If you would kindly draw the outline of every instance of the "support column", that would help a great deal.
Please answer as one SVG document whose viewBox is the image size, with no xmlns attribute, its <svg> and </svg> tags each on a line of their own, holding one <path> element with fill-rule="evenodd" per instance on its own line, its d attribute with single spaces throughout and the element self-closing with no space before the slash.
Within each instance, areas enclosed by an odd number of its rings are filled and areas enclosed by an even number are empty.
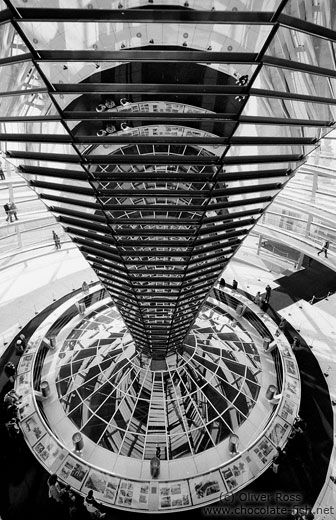
<svg viewBox="0 0 336 520">
<path fill-rule="evenodd" d="M 17 237 L 17 244 L 19 248 L 22 248 L 22 237 L 20 229 L 20 224 L 16 224 L 15 227 L 15 229 Z"/>
<path fill-rule="evenodd" d="M 302 252 L 301 251 L 297 262 L 295 265 L 295 269 L 297 270 L 300 270 L 301 269 L 304 257 L 304 253 Z"/>
<path fill-rule="evenodd" d="M 311 195 L 311 201 L 314 202 L 315 200 L 316 195 L 318 188 L 318 172 L 315 170 L 313 174 L 313 179 Z"/>
<path fill-rule="evenodd" d="M 260 253 L 261 246 L 263 237 L 262 235 L 259 235 L 259 239 L 258 243 L 257 250 L 256 254 L 259 255 Z"/>
</svg>

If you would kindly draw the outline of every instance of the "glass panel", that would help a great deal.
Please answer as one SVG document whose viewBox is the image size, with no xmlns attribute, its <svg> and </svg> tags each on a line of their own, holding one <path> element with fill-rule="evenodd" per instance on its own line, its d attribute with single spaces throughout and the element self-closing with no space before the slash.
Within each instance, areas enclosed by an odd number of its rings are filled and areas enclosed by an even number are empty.
<svg viewBox="0 0 336 520">
<path fill-rule="evenodd" d="M 124 435 L 124 431 L 117 428 L 114 424 L 111 424 L 104 430 L 100 427 L 99 431 L 100 435 L 103 430 L 103 433 L 99 441 L 99 445 L 114 452 L 119 452 L 122 441 Z M 89 432 L 90 434 L 90 429 Z"/>
<path fill-rule="evenodd" d="M 291 29 L 280 27 L 268 48 L 265 54 L 284 59 L 291 60 L 295 62 L 305 63 L 309 65 L 318 66 L 334 70 L 334 55 L 331 42 L 329 40 Z"/>
<path fill-rule="evenodd" d="M 42 120 L 41 121 L 13 122 L 0 123 L 0 132 L 12 133 L 17 134 L 41 134 L 41 139 L 46 139 L 47 134 L 53 135 L 57 134 L 68 135 L 64 127 L 61 123 L 56 121 L 50 122 L 46 122 Z"/>
<path fill-rule="evenodd" d="M 190 455 L 190 446 L 189 444 L 187 435 L 177 435 L 173 432 L 169 435 L 168 446 L 169 444 L 170 454 L 170 458 L 175 458 L 184 457 L 182 456 Z"/>
<path fill-rule="evenodd" d="M 283 12 L 288 15 L 313 23 L 335 30 L 336 28 L 335 4 L 333 0 L 324 0 L 323 2 L 317 1 L 308 2 L 305 0 L 289 0 L 286 4 Z"/>
<path fill-rule="evenodd" d="M 112 24 L 108 22 L 66 22 L 49 21 L 18 22 L 33 46 L 38 50 L 56 50 L 60 49 L 77 50 L 88 50 L 92 49 L 107 50 L 120 50 L 120 48 L 140 48 L 145 46 L 149 43 L 157 45 L 181 45 L 185 43 L 190 48 L 197 50 L 206 50 L 210 44 L 214 51 L 231 52 L 260 52 L 271 29 L 272 25 L 210 24 L 156 23 L 116 23 Z"/>
<path fill-rule="evenodd" d="M 283 181 L 284 174 L 283 176 L 258 179 L 250 179 L 238 181 L 230 181 L 223 183 L 216 183 L 215 189 L 213 192 L 214 196 L 216 194 L 216 190 L 220 190 L 225 194 L 225 189 L 229 190 L 234 189 L 241 187 L 250 187 L 257 186 L 261 184 L 263 185 L 272 184 L 280 182 L 284 182 Z"/>
<path fill-rule="evenodd" d="M 282 146 L 276 145 L 269 146 L 257 145 L 255 146 L 231 146 L 230 149 L 226 155 L 226 157 L 239 157 L 241 158 L 252 155 L 253 156 L 258 155 L 285 155 L 290 154 L 298 155 L 310 153 L 316 146 L 314 145 L 310 146 L 306 145 L 304 146 L 294 145 Z"/>
<path fill-rule="evenodd" d="M 11 96 L 6 96 L 1 99 L 0 114 L 1 117 L 12 116 L 30 116 L 53 115 L 58 114 L 48 95 L 43 93 L 28 93 L 26 94 Z"/>
<path fill-rule="evenodd" d="M 39 75 L 32 62 L 28 61 L 26 62 L 14 63 L 1 66 L 0 69 L 0 78 L 1 76 L 0 88 L 1 92 L 18 91 L 22 90 L 44 88 L 44 85 Z"/>
<path fill-rule="evenodd" d="M 38 152 L 42 154 L 44 153 L 65 154 L 74 155 L 74 151 L 71 145 L 63 144 L 48 143 L 28 142 L 16 142 L 12 141 L 7 143 L 7 152 L 21 151 L 32 152 Z"/>
<path fill-rule="evenodd" d="M 104 114 L 108 115 L 108 120 L 113 121 L 113 115 L 118 115 L 119 125 L 123 120 L 123 115 L 128 124 L 135 126 L 142 123 L 141 118 L 127 118 L 128 114 L 151 113 L 165 112 L 179 114 L 187 113 L 191 114 L 224 113 L 223 119 L 231 119 L 237 114 L 241 107 L 234 94 L 230 96 L 220 96 L 213 94 L 206 96 L 191 93 L 185 94 L 157 94 L 143 93 L 125 97 L 121 97 L 117 94 L 113 95 L 79 94 L 62 94 L 52 94 L 55 101 L 62 110 L 74 112 L 99 112 L 104 119 Z M 218 130 L 220 134 L 227 135 L 231 128 L 232 123 L 219 121 L 213 122 L 204 118 L 201 122 L 197 120 L 187 119 L 185 124 L 189 126 L 202 129 L 209 132 Z M 179 120 L 169 119 L 168 124 L 178 124 Z M 105 107 L 109 105 L 116 105 L 111 109 Z M 162 113 L 162 121 L 167 119 Z M 152 100 L 157 97 L 157 101 Z M 126 102 L 126 106 L 121 105 Z"/>
<path fill-rule="evenodd" d="M 90 185 L 86 182 L 79 181 L 78 179 L 74 180 L 70 180 L 63 178 L 44 177 L 39 175 L 38 177 L 38 181 L 50 183 L 56 186 L 56 188 L 59 184 L 61 190 L 63 185 L 64 186 L 71 186 L 75 188 L 73 189 L 80 188 L 85 188 L 90 189 Z M 38 187 L 37 190 L 40 192 L 45 192 L 47 188 L 42 188 Z M 65 192 L 64 197 L 66 197 L 69 195 Z M 31 178 L 35 176 L 30 176 L 30 180 Z"/>
<path fill-rule="evenodd" d="M 294 212 L 290 212 L 287 210 L 280 210 L 280 213 L 276 213 L 273 209 L 273 205 L 272 207 L 265 216 L 266 218 L 262 220 L 266 225 L 270 225 L 274 226 L 279 227 L 288 231 L 294 232 L 299 235 L 304 236 L 306 232 L 307 227 L 307 223 L 306 219 L 301 219 L 297 217 L 298 213 Z M 285 213 L 291 213 L 288 215 Z"/>
<path fill-rule="evenodd" d="M 0 39 L 1 43 L 0 52 L 0 59 L 9 58 L 7 57 L 15 56 L 29 52 L 26 46 L 20 37 L 16 32 L 13 27 L 11 23 L 4 23 L 0 25 Z"/>
<path fill-rule="evenodd" d="M 302 72 L 289 69 L 284 69 L 275 67 L 263 66 L 259 75 L 254 83 L 255 87 L 263 89 L 271 89 L 278 91 L 282 91 L 329 98 L 334 98 L 336 94 L 336 79 L 331 77 Z"/>
<path fill-rule="evenodd" d="M 157 145 L 124 145 L 121 150 L 120 145 L 107 144 L 102 148 L 110 150 L 109 162 L 114 164 L 100 164 L 91 166 L 91 171 L 104 171 L 125 172 L 160 171 L 165 171 L 165 167 L 169 171 L 180 171 L 176 168 L 182 155 L 187 155 L 190 160 L 190 165 L 184 164 L 179 167 L 182 172 L 187 172 L 200 173 L 209 171 L 214 172 L 212 164 L 203 166 L 193 166 L 193 159 L 198 158 L 197 160 L 203 159 L 205 163 L 215 163 L 217 160 L 216 156 L 212 154 L 204 148 L 200 151 L 196 147 L 185 145 L 181 155 L 181 146 L 163 144 Z M 169 156 L 171 160 L 176 158 L 176 165 L 172 164 L 167 165 L 153 164 L 146 164 L 146 155 L 150 156 L 147 160 L 148 163 L 153 162 L 152 156 L 164 158 Z M 144 164 L 126 164 L 122 158 L 126 155 L 135 158 L 134 163 L 139 160 L 139 155 L 143 155 Z M 99 146 L 91 151 L 89 159 L 93 161 L 96 154 L 101 155 L 102 149 Z"/>
<path fill-rule="evenodd" d="M 127 432 L 124 437 L 123 442 L 120 453 L 122 455 L 131 457 L 141 459 L 143 454 L 145 439 L 145 435 L 139 435 L 139 433 L 133 434 Z M 166 457 L 161 457 L 162 459 Z"/>
<path fill-rule="evenodd" d="M 61 241 L 69 240 L 67 236 L 64 232 L 61 226 L 58 225 L 54 217 L 39 220 L 34 222 L 35 228 L 24 231 L 21 230 L 21 223 L 20 226 L 20 240 L 15 232 L 7 236 L 1 236 L 0 245 L 0 250 L 1 254 L 6 254 L 10 250 L 22 248 L 26 248 L 37 245 L 41 248 L 41 244 L 53 243 L 52 230 L 55 230 L 60 237 Z M 20 205 L 18 208 L 18 215 L 22 217 Z"/>
<path fill-rule="evenodd" d="M 291 137 L 296 138 L 306 137 L 319 139 L 329 132 L 330 132 L 330 127 L 321 128 L 315 127 L 304 127 L 291 125 L 289 126 L 284 125 L 268 124 L 253 125 L 245 124 L 240 124 L 234 135 L 241 137 L 245 136 L 248 137 L 254 136 L 267 137 Z"/>
<path fill-rule="evenodd" d="M 266 98 L 256 98 L 251 96 L 244 107 L 243 115 L 266 117 L 294 118 L 312 120 L 324 120 L 333 122 L 336 118 L 336 107 L 331 105 L 312 103 L 305 101 L 297 101 Z"/>
<path fill-rule="evenodd" d="M 34 159 L 20 158 L 16 158 L 10 157 L 9 159 L 12 164 L 18 167 L 23 164 L 31 166 L 39 166 L 49 168 L 55 168 L 63 170 L 78 170 L 82 171 L 82 166 L 78 164 L 72 163 L 65 163 L 62 159 L 58 158 L 55 153 L 55 160 L 53 161 L 43 158 L 43 156 L 38 160 Z M 10 146 L 13 143 L 9 143 Z"/>
<path fill-rule="evenodd" d="M 134 121 L 127 118 L 125 113 L 125 120 L 104 119 L 79 122 L 69 122 L 73 135 L 77 136 L 94 137 L 100 137 L 103 144 L 110 137 L 120 136 L 121 137 L 130 137 L 130 142 L 137 141 L 137 137 L 153 137 L 153 143 L 156 136 L 165 136 L 173 138 L 178 137 L 204 137 L 208 138 L 215 137 L 229 137 L 235 127 L 235 123 L 225 123 L 206 121 L 189 121 L 185 123 L 168 120 L 166 124 L 155 125 L 151 125 L 149 121 L 141 120 Z M 226 147 L 216 144 L 212 145 L 210 144 L 203 147 L 204 149 L 208 150 L 217 155 L 222 155 Z M 120 145 L 111 145 L 106 144 L 103 148 L 110 148 L 111 151 L 119 149 Z M 182 154 L 185 145 L 174 145 L 175 149 L 179 148 Z M 140 147 L 151 146 L 151 143 L 143 145 L 139 145 Z M 165 117 L 161 116 L 164 122 Z"/>
<path fill-rule="evenodd" d="M 272 196 L 276 193 L 273 193 L 278 189 L 276 188 L 271 188 L 268 190 L 258 192 L 258 190 L 256 190 L 251 193 L 232 195 L 231 195 L 226 199 L 225 197 L 221 197 L 214 199 L 213 198 L 210 202 L 210 206 L 217 203 L 224 202 L 228 202 L 241 201 L 243 207 L 244 202 L 243 204 L 244 199 L 250 199 L 256 197 L 263 197 Z"/>
<path fill-rule="evenodd" d="M 275 170 L 284 169 L 284 170 L 292 168 L 296 168 L 296 163 L 288 162 L 274 163 L 270 162 L 268 163 L 261 163 L 237 165 L 225 165 L 225 172 L 232 172 L 251 171 L 249 172 L 268 170 Z"/>
<path fill-rule="evenodd" d="M 54 8 L 59 7 L 63 9 L 70 8 L 83 8 L 106 9 L 116 9 L 120 0 L 29 0 L 29 8 Z M 239 11 L 273 11 L 277 9 L 281 0 L 239 0 Z M 210 10 L 213 6 L 218 10 L 232 10 L 232 3 L 223 4 L 222 0 L 193 0 L 193 7 L 196 9 Z M 123 5 L 124 9 L 137 8 L 137 7 L 148 6 L 148 0 L 123 0 Z M 173 1 L 169 0 L 160 0 L 159 5 L 171 7 Z M 185 0 L 174 0 L 174 5 L 181 7 L 185 5 Z M 17 7 L 22 7 L 22 0 L 12 0 L 12 4 Z"/>
<path fill-rule="evenodd" d="M 100 61 L 88 62 L 62 62 L 50 61 L 38 63 L 41 69 L 51 83 L 78 83 L 85 82 L 110 83 L 113 89 L 113 84 L 126 83 L 128 77 L 133 76 L 133 83 L 161 83 L 175 85 L 178 81 L 181 85 L 194 84 L 226 84 L 239 85 L 239 80 L 243 78 L 248 81 L 256 69 L 256 65 L 247 63 L 239 64 L 232 63 L 211 65 L 198 64 L 196 71 L 182 63 L 170 63 L 171 74 L 166 74 L 166 64 L 157 62 L 154 71 L 150 63 L 142 62 L 135 63 L 125 62 L 112 63 Z M 164 103 L 167 97 L 161 96 L 155 89 L 155 102 L 161 99 Z M 125 96 L 125 92 L 119 91 L 114 100 L 118 106 L 118 100 Z M 103 101 L 105 96 L 100 96 Z"/>
</svg>

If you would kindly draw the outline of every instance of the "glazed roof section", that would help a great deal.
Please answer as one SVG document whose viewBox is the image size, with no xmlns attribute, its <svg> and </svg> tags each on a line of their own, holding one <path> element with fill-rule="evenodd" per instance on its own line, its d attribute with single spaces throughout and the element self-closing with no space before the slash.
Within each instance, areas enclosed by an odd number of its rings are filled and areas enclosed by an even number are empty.
<svg viewBox="0 0 336 520">
<path fill-rule="evenodd" d="M 306 2 L 267 1 L 113 2 L 72 2 L 8 2 L 1 12 L 0 137 L 8 156 L 58 219 L 88 260 L 116 303 L 139 349 L 149 356 L 162 358 L 169 352 L 179 349 L 201 306 L 225 266 L 264 211 L 325 134 L 329 132 L 336 118 L 334 49 L 336 37 L 333 26 L 333 2 L 308 6 Z"/>
</svg>

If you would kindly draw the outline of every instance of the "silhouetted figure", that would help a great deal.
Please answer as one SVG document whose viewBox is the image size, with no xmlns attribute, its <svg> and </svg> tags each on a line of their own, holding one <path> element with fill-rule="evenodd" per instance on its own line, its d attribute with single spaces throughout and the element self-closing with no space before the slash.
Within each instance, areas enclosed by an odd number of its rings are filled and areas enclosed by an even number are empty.
<svg viewBox="0 0 336 520">
<path fill-rule="evenodd" d="M 19 437 L 21 433 L 19 426 L 19 420 L 15 415 L 9 419 L 5 419 L 5 424 L 9 438 L 11 439 L 15 439 Z M 10 405 L 14 407 L 17 405 Z M 18 409 L 17 412 L 18 414 Z"/>
<path fill-rule="evenodd" d="M 272 462 L 272 468 L 274 473 L 277 473 L 278 471 L 279 465 L 284 461 L 286 454 L 286 452 L 279 447 L 276 448 L 277 452 L 276 455 L 273 457 Z"/>
<path fill-rule="evenodd" d="M 107 134 L 111 134 L 115 132 L 116 132 L 116 128 L 115 125 L 111 124 L 107 124 L 109 125 L 106 125 L 106 132 Z"/>
<path fill-rule="evenodd" d="M 232 288 L 233 290 L 237 290 L 238 286 L 238 282 L 234 279 L 232 283 Z"/>
<path fill-rule="evenodd" d="M 11 362 L 9 362 L 5 365 L 4 369 L 5 373 L 11 382 L 14 382 L 14 378 L 16 371 L 15 365 Z"/>
<path fill-rule="evenodd" d="M 107 109 L 106 105 L 102 104 L 100 104 L 96 107 L 96 111 L 98 112 L 102 112 L 106 110 Z"/>
<path fill-rule="evenodd" d="M 7 203 L 3 205 L 3 207 L 5 211 L 7 217 L 6 219 L 7 223 L 8 221 L 12 222 L 12 215 L 10 213 L 10 205 L 11 204 Z"/>
<path fill-rule="evenodd" d="M 297 416 L 294 421 L 293 426 L 297 433 L 302 433 L 305 431 L 306 427 L 307 426 L 305 421 L 299 416 Z"/>
<path fill-rule="evenodd" d="M 295 337 L 292 344 L 292 349 L 294 350 L 298 350 L 300 346 L 300 342 L 298 338 L 296 337 Z"/>
<path fill-rule="evenodd" d="M 264 301 L 268 304 L 271 296 L 271 288 L 269 284 L 268 284 L 265 289 L 266 294 L 265 295 Z"/>
<path fill-rule="evenodd" d="M 14 202 L 9 202 L 9 214 L 10 216 L 14 216 L 15 220 L 18 220 L 17 213 L 17 207 Z"/>
<path fill-rule="evenodd" d="M 283 317 L 282 317 L 275 332 L 275 335 L 278 336 L 279 336 L 280 332 L 285 333 L 286 325 L 286 319 Z"/>
<path fill-rule="evenodd" d="M 58 481 L 58 478 L 56 474 L 51 474 L 47 481 L 48 487 L 48 496 L 58 504 L 62 504 L 63 503 L 62 496 L 62 489 Z"/>
<path fill-rule="evenodd" d="M 20 402 L 22 398 L 15 390 L 16 389 L 12 389 L 4 395 L 4 403 L 6 407 L 14 404 L 14 405 L 19 403 Z"/>
<path fill-rule="evenodd" d="M 304 515 L 303 520 L 314 520 L 315 517 L 314 514 L 310 511 L 308 512 Z"/>
<path fill-rule="evenodd" d="M 262 299 L 260 291 L 258 291 L 255 296 L 254 300 L 254 304 L 255 303 L 260 306 L 262 305 Z"/>
<path fill-rule="evenodd" d="M 61 244 L 60 239 L 57 233 L 53 230 L 52 232 L 53 236 L 54 244 L 55 242 L 56 249 L 60 249 L 61 248 Z"/>
<path fill-rule="evenodd" d="M 236 84 L 238 84 L 240 86 L 244 86 L 248 83 L 249 77 L 248 75 L 243 75 L 241 76 L 237 73 L 234 74 L 234 75 L 236 79 Z"/>
<path fill-rule="evenodd" d="M 329 241 L 327 240 L 323 245 L 320 251 L 317 252 L 317 256 L 318 255 L 323 252 L 324 252 L 326 258 L 328 258 L 327 253 L 327 252 L 329 248 Z"/>
<path fill-rule="evenodd" d="M 106 100 L 105 103 L 105 107 L 108 109 L 112 109 L 116 107 L 116 103 L 112 100 Z"/>
<path fill-rule="evenodd" d="M 94 497 L 93 496 L 93 491 L 91 490 L 90 489 L 87 495 L 84 500 L 84 506 L 89 513 L 92 518 L 97 519 L 104 518 L 107 514 L 100 511 L 100 503 L 96 501 Z"/>
<path fill-rule="evenodd" d="M 225 281 L 225 279 L 223 278 L 221 278 L 219 283 L 220 287 L 224 289 L 226 284 Z"/>
<path fill-rule="evenodd" d="M 20 339 L 18 339 L 15 344 L 15 346 L 16 354 L 20 356 L 22 355 L 25 349 L 25 347 L 22 340 Z"/>
</svg>

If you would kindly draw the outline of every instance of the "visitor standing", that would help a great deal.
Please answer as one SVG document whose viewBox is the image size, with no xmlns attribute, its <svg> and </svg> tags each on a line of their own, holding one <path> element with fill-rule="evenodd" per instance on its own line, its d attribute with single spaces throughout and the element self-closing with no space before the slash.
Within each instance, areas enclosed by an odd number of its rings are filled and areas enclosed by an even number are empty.
<svg viewBox="0 0 336 520">
<path fill-rule="evenodd" d="M 5 175 L 3 170 L 1 166 L 0 167 L 0 180 L 5 180 Z"/>
<path fill-rule="evenodd" d="M 10 361 L 5 365 L 4 370 L 10 382 L 11 381 L 13 384 L 15 380 L 16 369 L 15 365 Z"/>
<path fill-rule="evenodd" d="M 62 504 L 63 502 L 62 498 L 61 487 L 58 481 L 58 478 L 56 474 L 51 474 L 47 481 L 48 487 L 48 497 L 52 499 L 59 504 Z"/>
<path fill-rule="evenodd" d="M 112 109 L 116 107 L 116 103 L 112 100 L 106 100 L 105 103 L 105 107 L 108 109 Z"/>
<path fill-rule="evenodd" d="M 279 447 L 276 447 L 276 451 L 277 451 L 276 455 L 273 457 L 272 462 L 272 468 L 274 473 L 278 473 L 278 469 L 280 464 L 284 461 L 286 454 L 286 452 Z"/>
<path fill-rule="evenodd" d="M 20 356 L 22 355 L 25 349 L 25 347 L 23 342 L 20 338 L 16 340 L 15 346 L 16 354 Z"/>
<path fill-rule="evenodd" d="M 259 306 L 261 306 L 262 302 L 262 299 L 260 291 L 258 291 L 255 296 L 254 300 L 254 304 L 255 303 Z"/>
<path fill-rule="evenodd" d="M 19 336 L 20 341 L 21 340 L 24 347 L 25 349 L 27 345 L 27 341 L 25 336 L 22 332 Z"/>
<path fill-rule="evenodd" d="M 82 520 L 88 516 L 85 513 L 85 509 L 83 504 L 83 500 L 81 500 L 77 494 L 71 489 L 70 485 L 67 484 L 61 491 L 61 497 L 65 507 L 68 511 L 68 516 L 69 514 L 70 519 L 78 520 Z"/>
<path fill-rule="evenodd" d="M 280 321 L 276 331 L 275 334 L 277 336 L 279 336 L 280 332 L 285 333 L 286 325 L 286 320 L 283 316 Z"/>
<path fill-rule="evenodd" d="M 16 392 L 14 388 L 5 394 L 4 399 L 4 401 L 3 399 L 5 405 L 8 406 L 15 404 L 17 404 L 21 401 L 22 397 Z"/>
<path fill-rule="evenodd" d="M 219 282 L 220 287 L 224 289 L 226 284 L 225 281 L 224 277 L 223 279 L 222 277 Z"/>
<path fill-rule="evenodd" d="M 5 203 L 7 204 L 3 204 L 5 205 L 3 206 L 7 217 L 6 220 L 8 223 L 9 219 L 11 223 L 12 221 L 12 216 L 10 212 L 10 207 L 9 203 Z"/>
<path fill-rule="evenodd" d="M 53 236 L 54 244 L 55 242 L 56 249 L 60 249 L 61 248 L 61 244 L 60 239 L 57 233 L 53 230 L 52 232 Z"/>
<path fill-rule="evenodd" d="M 14 216 L 15 220 L 18 220 L 17 213 L 17 207 L 14 202 L 9 202 L 9 214 L 13 216 Z"/>
<path fill-rule="evenodd" d="M 265 289 L 266 294 L 264 300 L 266 303 L 270 303 L 269 302 L 271 295 L 271 288 L 269 284 L 268 284 Z"/>
<path fill-rule="evenodd" d="M 84 505 L 87 510 L 92 518 L 97 519 L 104 518 L 107 514 L 100 511 L 100 503 L 97 502 L 93 496 L 93 491 L 91 490 L 90 489 L 87 495 L 84 500 Z"/>
</svg>

